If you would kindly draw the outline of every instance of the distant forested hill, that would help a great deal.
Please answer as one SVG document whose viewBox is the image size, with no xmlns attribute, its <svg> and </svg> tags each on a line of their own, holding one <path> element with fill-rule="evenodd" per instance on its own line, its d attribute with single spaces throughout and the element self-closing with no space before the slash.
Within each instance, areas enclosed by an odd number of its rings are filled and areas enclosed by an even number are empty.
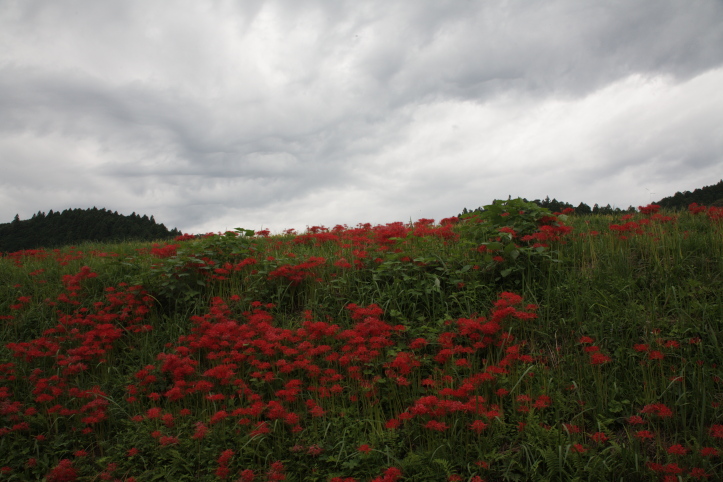
<svg viewBox="0 0 723 482">
<path fill-rule="evenodd" d="M 38 212 L 29 220 L 20 220 L 18 215 L 11 223 L 0 224 L 0 252 L 11 252 L 28 249 L 45 248 L 53 248 L 85 242 L 107 242 L 131 240 L 156 240 L 170 238 L 182 234 L 176 229 L 169 230 L 162 224 L 157 224 L 154 218 L 134 213 L 128 216 L 107 210 L 94 207 L 90 209 L 70 209 L 59 212 Z"/>
<path fill-rule="evenodd" d="M 635 212 L 635 208 L 631 206 L 624 210 L 617 207 L 611 207 L 610 204 L 602 207 L 595 203 L 592 208 L 587 204 L 582 202 L 575 206 L 569 203 L 554 199 L 550 200 L 549 196 L 542 200 L 537 199 L 530 201 L 541 207 L 549 209 L 552 212 L 561 212 L 566 209 L 572 209 L 577 214 L 614 214 Z M 463 209 L 463 212 L 457 216 L 460 217 L 465 214 L 484 211 L 481 206 L 473 210 Z M 522 198 L 525 202 L 529 202 L 526 198 Z"/>
<path fill-rule="evenodd" d="M 701 205 L 709 206 L 713 205 L 718 206 L 723 206 L 723 179 L 720 182 L 714 185 L 696 189 L 692 192 L 688 191 L 681 192 L 677 192 L 672 196 L 664 198 L 655 203 L 665 208 L 682 209 L 686 209 L 692 202 Z"/>
<path fill-rule="evenodd" d="M 691 203 L 695 203 L 706 206 L 714 206 L 723 207 L 723 179 L 717 184 L 696 189 L 692 192 L 688 191 L 681 192 L 677 192 L 672 196 L 664 198 L 657 202 L 653 203 L 665 208 L 676 209 L 686 209 Z M 549 209 L 552 212 L 561 212 L 565 209 L 573 209 L 576 214 L 614 214 L 635 212 L 636 210 L 632 205 L 623 210 L 617 207 L 613 208 L 609 204 L 605 206 L 601 206 L 594 204 L 592 208 L 587 204 L 581 203 L 576 206 L 569 203 L 554 199 L 550 200 L 549 196 L 542 200 L 536 199 L 532 201 L 541 207 Z M 465 214 L 484 211 L 482 207 L 471 210 L 465 209 L 457 216 L 461 216 Z M 524 202 L 529 200 L 523 198 Z"/>
</svg>

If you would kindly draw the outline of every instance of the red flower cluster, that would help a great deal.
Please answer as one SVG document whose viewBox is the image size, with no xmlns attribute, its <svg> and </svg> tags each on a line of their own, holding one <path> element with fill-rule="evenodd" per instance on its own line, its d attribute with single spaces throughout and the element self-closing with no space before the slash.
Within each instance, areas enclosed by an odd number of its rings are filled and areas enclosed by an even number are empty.
<svg viewBox="0 0 723 482">
<path fill-rule="evenodd" d="M 691 203 L 688 208 L 689 212 L 695 215 L 703 213 L 707 215 L 709 219 L 715 221 L 719 221 L 723 220 L 723 207 L 709 206 L 711 207 L 700 206 L 696 203 Z"/>
<path fill-rule="evenodd" d="M 95 302 L 91 308 L 79 307 L 83 281 L 98 276 L 85 265 L 76 275 L 63 275 L 62 280 L 65 290 L 56 297 L 61 304 L 56 314 L 58 321 L 55 327 L 45 330 L 40 337 L 29 341 L 7 343 L 6 347 L 14 356 L 30 366 L 37 365 L 31 372 L 28 380 L 32 385 L 33 402 L 41 409 L 54 416 L 80 423 L 79 428 L 83 434 L 92 432 L 95 425 L 107 419 L 108 396 L 98 385 L 86 386 L 81 382 L 83 373 L 105 363 L 108 356 L 125 334 L 147 331 L 151 328 L 143 324 L 151 300 L 139 287 L 123 285 L 118 288 L 107 288 L 105 302 Z M 28 422 L 21 422 L 21 417 L 12 415 L 17 422 L 9 431 L 22 431 Z M 33 406 L 26 408 L 25 417 L 29 418 L 38 410 Z M 57 302 L 49 302 L 57 306 Z"/>
</svg>

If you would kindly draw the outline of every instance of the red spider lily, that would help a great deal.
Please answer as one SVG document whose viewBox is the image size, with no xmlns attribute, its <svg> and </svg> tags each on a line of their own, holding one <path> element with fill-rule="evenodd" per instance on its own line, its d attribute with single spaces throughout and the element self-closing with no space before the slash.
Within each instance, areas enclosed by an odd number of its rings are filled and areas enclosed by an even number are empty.
<svg viewBox="0 0 723 482">
<path fill-rule="evenodd" d="M 526 394 L 521 394 L 516 397 L 516 401 L 519 403 L 528 403 L 532 401 L 532 399 L 530 395 Z"/>
<path fill-rule="evenodd" d="M 581 432 L 581 428 L 579 426 L 571 424 L 565 423 L 562 425 L 569 434 L 574 434 L 579 433 Z"/>
<path fill-rule="evenodd" d="M 385 423 L 385 427 L 388 429 L 393 430 L 398 428 L 401 424 L 401 422 L 397 419 L 390 419 Z"/>
<path fill-rule="evenodd" d="M 170 244 L 162 246 L 158 244 L 153 244 L 151 251 L 152 255 L 158 258 L 169 258 L 175 256 L 180 245 L 176 244 Z"/>
<path fill-rule="evenodd" d="M 699 452 L 701 456 L 706 457 L 718 457 L 719 453 L 717 449 L 712 447 L 702 447 Z"/>
<path fill-rule="evenodd" d="M 222 452 L 219 457 L 217 461 L 218 466 L 215 472 L 216 476 L 221 479 L 226 479 L 230 474 L 230 470 L 228 469 L 228 465 L 230 461 L 234 454 L 234 451 L 231 449 L 227 449 Z"/>
<path fill-rule="evenodd" d="M 272 463 L 268 472 L 267 473 L 267 481 L 278 481 L 285 480 L 286 476 L 284 473 L 285 468 L 282 462 L 278 461 Z"/>
<path fill-rule="evenodd" d="M 635 437 L 641 440 L 647 439 L 651 439 L 655 438 L 655 435 L 651 432 L 647 430 L 640 430 L 642 431 L 638 431 L 635 433 Z"/>
<path fill-rule="evenodd" d="M 198 440 L 202 439 L 207 435 L 208 431 L 208 427 L 204 424 L 201 422 L 196 422 L 195 426 L 196 428 L 195 432 L 191 437 L 192 439 L 196 439 Z"/>
<path fill-rule="evenodd" d="M 239 481 L 242 482 L 253 482 L 255 475 L 252 469 L 246 469 L 242 471 L 241 470 Z"/>
<path fill-rule="evenodd" d="M 675 444 L 667 448 L 667 453 L 677 455 L 686 455 L 688 451 L 686 448 L 679 444 Z"/>
<path fill-rule="evenodd" d="M 481 420 L 476 420 L 470 424 L 470 429 L 478 434 L 479 434 L 488 428 L 488 424 L 487 424 Z"/>
<path fill-rule="evenodd" d="M 632 233 L 642 235 L 644 232 L 640 224 L 630 221 L 622 225 L 612 224 L 609 225 L 609 229 L 612 231 L 615 231 L 619 233 Z"/>
<path fill-rule="evenodd" d="M 639 205 L 638 209 L 640 213 L 648 215 L 649 214 L 654 214 L 658 212 L 660 210 L 661 206 L 654 204 L 650 204 L 644 207 Z"/>
<path fill-rule="evenodd" d="M 644 419 L 641 417 L 637 415 L 632 415 L 634 416 L 630 416 L 627 420 L 628 423 L 634 425 L 641 425 L 646 423 Z"/>
<path fill-rule="evenodd" d="M 227 412 L 223 410 L 219 410 L 210 417 L 209 423 L 212 425 L 216 424 L 222 421 L 228 417 L 229 416 Z"/>
<path fill-rule="evenodd" d="M 317 445 L 312 445 L 307 448 L 307 454 L 314 457 L 319 455 L 323 453 L 325 451 L 324 450 L 321 446 Z"/>
<path fill-rule="evenodd" d="M 402 476 L 402 471 L 395 467 L 391 467 L 386 469 L 382 477 L 378 477 L 372 480 L 372 482 L 397 482 Z"/>
<path fill-rule="evenodd" d="M 550 406 L 550 405 L 552 401 L 551 397 L 550 397 L 546 395 L 540 395 L 537 399 L 533 404 L 533 407 L 537 409 L 543 409 Z"/>
<path fill-rule="evenodd" d="M 689 476 L 693 478 L 698 480 L 703 479 L 707 479 L 711 477 L 712 475 L 707 473 L 704 469 L 697 467 L 692 467 L 689 473 Z"/>
<path fill-rule="evenodd" d="M 291 281 L 292 285 L 298 285 L 305 279 L 315 277 L 312 271 L 315 268 L 326 263 L 326 259 L 321 257 L 311 257 L 308 261 L 295 265 L 283 265 L 269 273 L 269 279 L 280 278 L 285 278 L 290 281 Z"/>
<path fill-rule="evenodd" d="M 648 353 L 648 359 L 653 360 L 661 360 L 665 358 L 665 355 L 660 351 L 657 350 L 653 350 Z"/>
<path fill-rule="evenodd" d="M 706 206 L 699 206 L 696 202 L 692 203 L 688 206 L 688 210 L 690 213 L 695 215 L 706 211 Z"/>
<path fill-rule="evenodd" d="M 425 424 L 425 428 L 435 431 L 437 431 L 441 432 L 445 431 L 450 427 L 446 424 L 435 420 L 430 420 Z"/>
<path fill-rule="evenodd" d="M 171 436 L 162 436 L 160 437 L 159 438 L 159 443 L 161 446 L 176 445 L 180 442 L 178 438 L 179 437 Z"/>
<path fill-rule="evenodd" d="M 593 365 L 600 365 L 605 364 L 613 360 L 608 356 L 601 353 L 593 353 L 590 357 L 590 363 Z"/>
<path fill-rule="evenodd" d="M 673 411 L 664 404 L 660 403 L 652 404 L 645 405 L 641 411 L 641 413 L 646 414 L 652 414 L 656 415 L 661 418 L 669 418 L 673 416 Z"/>
<path fill-rule="evenodd" d="M 511 392 L 505 388 L 501 388 L 496 390 L 496 395 L 500 397 L 503 397 L 509 394 Z"/>
<path fill-rule="evenodd" d="M 147 410 L 146 414 L 146 418 L 149 419 L 153 419 L 160 418 L 162 414 L 162 410 L 159 408 L 155 407 Z"/>
<path fill-rule="evenodd" d="M 269 433 L 271 432 L 271 428 L 269 426 L 267 422 L 263 421 L 259 422 L 249 434 L 252 438 L 260 435 L 264 435 Z"/>
<path fill-rule="evenodd" d="M 46 475 L 47 482 L 68 482 L 75 481 L 78 476 L 77 470 L 72 466 L 72 461 L 68 459 L 61 459 L 57 465 Z"/>
</svg>

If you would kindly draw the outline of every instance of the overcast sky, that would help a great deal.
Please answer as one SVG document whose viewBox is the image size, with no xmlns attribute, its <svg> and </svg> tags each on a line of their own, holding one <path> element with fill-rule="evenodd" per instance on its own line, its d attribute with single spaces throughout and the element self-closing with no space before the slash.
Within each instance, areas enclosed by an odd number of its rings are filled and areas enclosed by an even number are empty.
<svg viewBox="0 0 723 482">
<path fill-rule="evenodd" d="M 194 233 L 243 228 L 280 230 L 310 226 L 439 219 L 509 196 L 628 207 L 718 182 L 723 176 L 723 0 L 519 0 L 277 0 L 212 1 L 110 0 L 0 0 L 0 223 L 42 211 L 94 207 L 152 215 L 167 226 Z"/>
</svg>

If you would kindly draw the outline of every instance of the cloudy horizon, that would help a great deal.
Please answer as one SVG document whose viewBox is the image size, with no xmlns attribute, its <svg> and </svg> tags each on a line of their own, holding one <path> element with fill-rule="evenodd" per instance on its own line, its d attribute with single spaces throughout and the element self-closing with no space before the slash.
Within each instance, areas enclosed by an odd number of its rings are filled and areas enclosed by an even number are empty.
<svg viewBox="0 0 723 482">
<path fill-rule="evenodd" d="M 0 224 L 41 211 L 94 207 L 151 215 L 168 227 L 195 234 L 237 228 L 281 230 L 308 226 L 441 219 L 509 196 L 628 207 L 719 182 L 723 175 L 723 97 L 723 2 L 719 0 L 638 0 L 605 2 L 554 0 L 536 3 L 509 1 L 340 1 L 323 0 L 185 1 L 169 6 L 160 0 L 87 2 L 68 0 L 0 0 Z"/>
</svg>

